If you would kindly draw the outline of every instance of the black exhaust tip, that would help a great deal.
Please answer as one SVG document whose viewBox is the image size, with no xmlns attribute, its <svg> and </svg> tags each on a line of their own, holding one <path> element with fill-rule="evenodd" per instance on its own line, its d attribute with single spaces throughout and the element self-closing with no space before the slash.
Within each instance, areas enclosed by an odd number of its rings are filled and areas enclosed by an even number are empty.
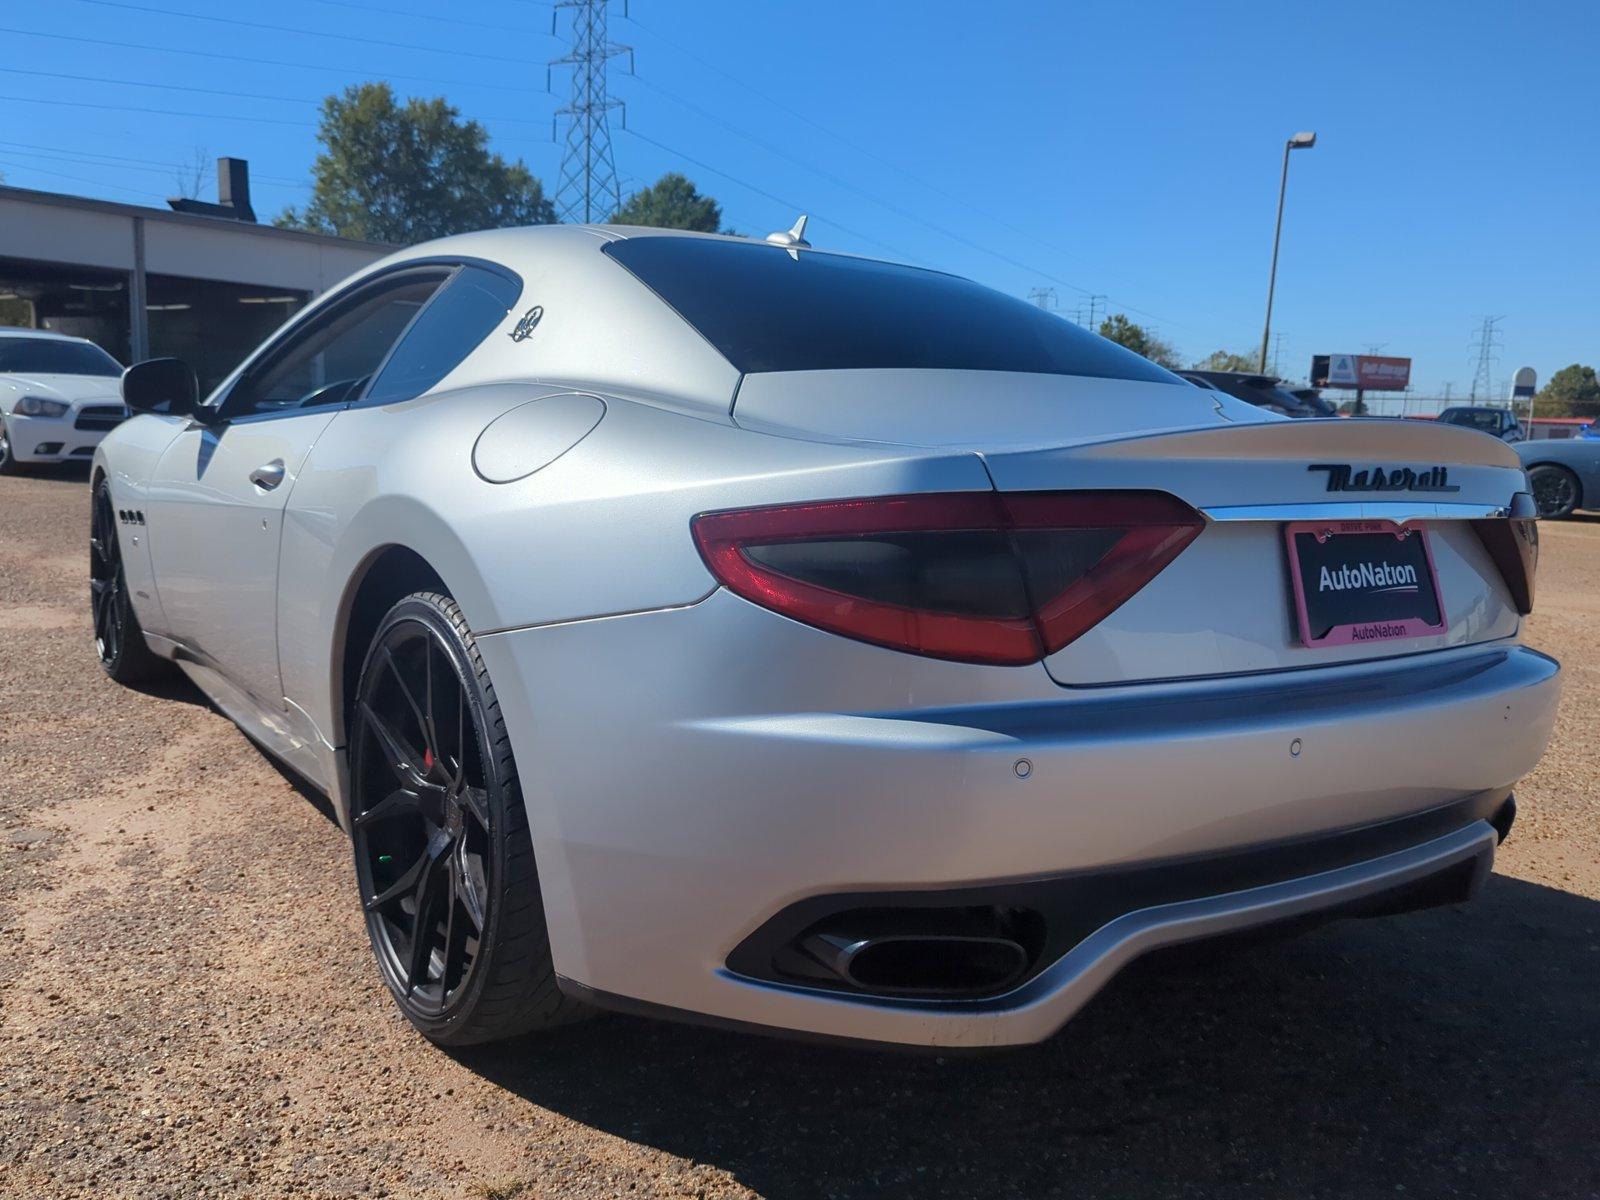
<svg viewBox="0 0 1600 1200">
<path fill-rule="evenodd" d="M 1004 991 L 1025 976 L 1033 956 L 1000 909 L 946 909 L 862 910 L 840 914 L 798 938 L 797 949 L 839 982 L 856 991 L 878 995 L 956 998 L 992 995 Z"/>
</svg>

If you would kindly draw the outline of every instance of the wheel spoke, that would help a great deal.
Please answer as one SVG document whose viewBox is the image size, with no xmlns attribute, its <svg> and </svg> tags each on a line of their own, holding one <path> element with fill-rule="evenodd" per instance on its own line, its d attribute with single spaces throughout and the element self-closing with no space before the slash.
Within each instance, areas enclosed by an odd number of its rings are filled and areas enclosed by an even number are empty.
<svg viewBox="0 0 1600 1200">
<path fill-rule="evenodd" d="M 426 983 L 430 951 L 434 942 L 438 920 L 436 908 L 441 898 L 440 875 L 448 876 L 447 860 L 430 854 L 424 858 L 426 864 L 417 882 L 414 894 L 415 912 L 406 978 L 408 989 Z"/>
<path fill-rule="evenodd" d="M 441 785 L 429 781 L 416 755 L 404 745 L 389 724 L 378 715 L 369 703 L 363 702 L 361 708 L 363 719 L 379 741 L 390 767 L 401 782 L 414 788 L 426 788 L 432 790 L 442 790 Z"/>
<path fill-rule="evenodd" d="M 455 854 L 455 872 L 461 904 L 476 930 L 481 934 L 485 921 L 485 883 L 480 869 L 468 856 L 463 842 L 458 844 Z"/>
<path fill-rule="evenodd" d="M 459 794 L 459 801 L 464 811 L 469 814 L 477 824 L 487 832 L 489 828 L 488 792 L 481 788 L 467 786 L 462 788 Z"/>
<path fill-rule="evenodd" d="M 440 999 L 442 1004 L 453 973 L 460 980 L 466 976 L 466 944 L 468 933 L 466 920 L 460 919 L 462 906 L 460 869 L 458 856 L 452 855 L 448 871 L 447 914 L 442 956 L 440 983 Z"/>
<path fill-rule="evenodd" d="M 378 910 L 404 896 L 412 893 L 421 877 L 432 861 L 429 852 L 425 849 L 414 863 L 391 884 L 364 902 L 364 907 L 368 912 Z"/>
<path fill-rule="evenodd" d="M 425 736 L 429 744 L 434 750 L 434 760 L 439 760 L 442 754 L 442 748 L 439 744 L 435 722 L 433 670 L 434 642 L 432 637 L 424 637 L 424 691 L 426 712 L 423 727 Z"/>
<path fill-rule="evenodd" d="M 402 815 L 416 814 L 420 812 L 420 799 L 413 791 L 402 788 L 394 791 L 369 809 L 358 815 L 353 822 L 356 827 L 364 828 L 375 823 Z"/>
<path fill-rule="evenodd" d="M 424 751 L 436 745 L 429 728 L 429 722 L 425 717 L 391 650 L 385 645 L 383 652 L 384 661 L 397 684 L 401 695 L 416 721 L 419 732 L 424 740 Z"/>
</svg>

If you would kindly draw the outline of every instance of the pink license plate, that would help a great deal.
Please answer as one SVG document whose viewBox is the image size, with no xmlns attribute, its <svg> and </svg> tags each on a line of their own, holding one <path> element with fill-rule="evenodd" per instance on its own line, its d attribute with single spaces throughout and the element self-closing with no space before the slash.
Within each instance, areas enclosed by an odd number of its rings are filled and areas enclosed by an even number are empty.
<svg viewBox="0 0 1600 1200">
<path fill-rule="evenodd" d="M 1443 634 L 1448 627 L 1426 529 L 1417 525 L 1402 526 L 1388 520 L 1295 522 L 1286 526 L 1285 535 L 1301 643 L 1308 646 L 1342 645 Z"/>
</svg>

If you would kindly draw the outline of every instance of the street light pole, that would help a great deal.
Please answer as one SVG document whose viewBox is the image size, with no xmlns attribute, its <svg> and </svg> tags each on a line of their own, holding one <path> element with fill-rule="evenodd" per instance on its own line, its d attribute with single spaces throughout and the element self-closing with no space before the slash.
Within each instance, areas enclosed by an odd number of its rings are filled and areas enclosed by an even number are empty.
<svg viewBox="0 0 1600 1200">
<path fill-rule="evenodd" d="M 1314 132 L 1299 132 L 1288 139 L 1285 144 L 1274 238 L 1265 323 L 1259 359 L 1259 371 L 1264 374 L 1267 368 L 1272 310 L 1286 191 L 1289 156 L 1292 150 L 1315 146 L 1316 136 Z"/>
</svg>

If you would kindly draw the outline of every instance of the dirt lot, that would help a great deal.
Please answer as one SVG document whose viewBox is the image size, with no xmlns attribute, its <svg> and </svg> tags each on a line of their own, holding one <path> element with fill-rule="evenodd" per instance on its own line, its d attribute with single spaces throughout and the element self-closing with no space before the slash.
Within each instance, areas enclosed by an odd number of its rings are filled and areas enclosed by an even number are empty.
<svg viewBox="0 0 1600 1200">
<path fill-rule="evenodd" d="M 514 1048 L 446 1055 L 410 1032 L 378 982 L 356 906 L 346 841 L 326 812 L 184 685 L 155 696 L 126 692 L 104 680 L 92 654 L 86 598 L 87 488 L 81 475 L 0 480 L 0 1193 L 9 1196 L 662 1196 L 713 1197 L 1600 1196 L 1600 807 L 1596 795 L 1600 521 L 1549 526 L 1531 641 L 1565 660 L 1567 693 L 1553 752 L 1519 791 L 1522 815 L 1484 898 L 1472 905 L 1374 922 L 1352 922 L 1242 953 L 1145 962 L 1128 972 L 1049 1045 L 994 1058 L 949 1060 L 827 1050 L 614 1017 Z"/>
</svg>

